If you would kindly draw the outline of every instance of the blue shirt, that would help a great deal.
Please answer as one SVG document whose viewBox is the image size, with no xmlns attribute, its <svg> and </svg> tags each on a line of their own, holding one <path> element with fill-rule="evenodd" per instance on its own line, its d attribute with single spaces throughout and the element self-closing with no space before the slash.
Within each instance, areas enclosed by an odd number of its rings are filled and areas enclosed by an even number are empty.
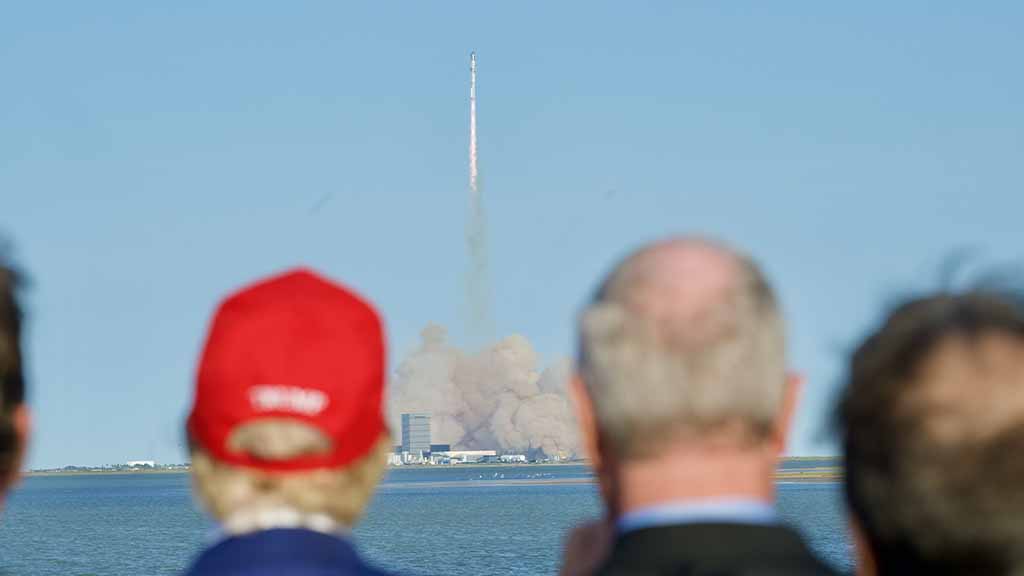
<svg viewBox="0 0 1024 576">
<path fill-rule="evenodd" d="M 616 528 L 620 534 L 645 528 L 660 527 L 684 524 L 707 523 L 723 523 L 769 525 L 778 523 L 778 517 L 772 505 L 761 500 L 724 498 L 720 499 L 661 504 L 632 511 L 622 515 L 616 523 Z"/>
<path fill-rule="evenodd" d="M 306 529 L 271 529 L 230 537 L 203 551 L 186 573 L 187 576 L 388 576 L 367 565 L 359 558 L 353 546 L 347 539 Z"/>
</svg>

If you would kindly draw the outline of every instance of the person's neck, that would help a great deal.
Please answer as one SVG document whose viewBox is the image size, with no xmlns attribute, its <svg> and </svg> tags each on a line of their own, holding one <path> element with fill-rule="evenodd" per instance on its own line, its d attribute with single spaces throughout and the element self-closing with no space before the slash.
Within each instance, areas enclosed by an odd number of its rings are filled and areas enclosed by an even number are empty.
<svg viewBox="0 0 1024 576">
<path fill-rule="evenodd" d="M 729 499 L 762 502 L 770 505 L 774 500 L 774 476 L 777 460 L 770 451 L 761 447 L 743 448 L 683 445 L 670 447 L 654 458 L 623 461 L 611 473 L 615 487 L 613 512 L 618 515 L 658 505 Z"/>
<path fill-rule="evenodd" d="M 327 534 L 340 535 L 348 534 L 349 529 L 336 521 L 328 515 L 323 513 L 315 514 L 302 512 L 294 508 L 286 506 L 267 506 L 240 510 L 230 515 L 221 522 L 221 527 L 226 534 L 237 536 L 253 532 L 274 529 L 305 529 Z"/>
</svg>

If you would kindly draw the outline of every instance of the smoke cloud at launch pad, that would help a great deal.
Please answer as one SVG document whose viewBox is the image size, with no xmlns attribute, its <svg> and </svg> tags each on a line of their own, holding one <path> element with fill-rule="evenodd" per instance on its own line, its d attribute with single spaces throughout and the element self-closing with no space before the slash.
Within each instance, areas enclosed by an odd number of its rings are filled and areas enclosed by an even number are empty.
<svg viewBox="0 0 1024 576">
<path fill-rule="evenodd" d="M 437 325 L 429 325 L 422 331 L 420 346 L 399 365 L 392 385 L 391 409 L 395 415 L 405 412 L 426 412 L 432 415 L 432 437 L 436 443 L 449 443 L 457 449 L 493 449 L 539 456 L 565 458 L 579 453 L 578 438 L 566 387 L 572 365 L 567 358 L 557 361 L 540 372 L 538 356 L 529 341 L 521 335 L 511 335 L 475 353 L 466 352 L 448 343 L 446 329 Z"/>
</svg>

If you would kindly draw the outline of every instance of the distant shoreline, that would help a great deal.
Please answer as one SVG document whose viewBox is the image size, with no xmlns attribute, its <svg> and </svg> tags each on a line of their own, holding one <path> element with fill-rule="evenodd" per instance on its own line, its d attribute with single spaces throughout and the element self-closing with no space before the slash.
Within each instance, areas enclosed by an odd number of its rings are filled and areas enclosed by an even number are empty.
<svg viewBox="0 0 1024 576">
<path fill-rule="evenodd" d="M 78 476 L 103 476 L 126 475 L 155 475 L 186 474 L 190 473 L 190 469 L 180 469 L 150 469 L 128 470 L 78 470 L 66 471 L 58 470 L 30 471 L 23 474 L 24 477 Z"/>
<path fill-rule="evenodd" d="M 823 465 L 796 469 L 785 469 L 777 471 L 775 475 L 775 482 L 837 482 L 842 480 L 844 471 L 842 465 Z M 25 477 L 106 476 L 160 475 L 189 474 L 190 469 L 171 469 L 101 470 L 61 470 L 31 471 L 24 474 Z M 389 466 L 387 470 L 415 469 L 419 470 L 434 469 L 496 470 L 549 468 L 575 466 L 590 466 L 587 461 L 523 464 L 462 464 L 449 466 L 417 465 Z M 388 484 L 393 487 L 440 484 L 475 484 L 493 486 L 497 485 L 562 484 L 582 484 L 593 483 L 595 479 L 591 478 L 514 479 L 423 482 L 405 482 Z M 839 460 L 833 457 L 797 457 L 783 459 L 782 464 L 788 462 L 829 461 L 834 462 Z"/>
<path fill-rule="evenodd" d="M 387 466 L 387 470 L 402 469 L 428 469 L 451 468 L 465 469 L 488 468 L 531 468 L 554 467 L 581 466 L 590 466 L 589 460 L 576 460 L 574 461 L 546 462 L 530 463 L 475 463 L 449 464 L 431 465 L 433 464 L 414 464 L 392 465 Z"/>
</svg>

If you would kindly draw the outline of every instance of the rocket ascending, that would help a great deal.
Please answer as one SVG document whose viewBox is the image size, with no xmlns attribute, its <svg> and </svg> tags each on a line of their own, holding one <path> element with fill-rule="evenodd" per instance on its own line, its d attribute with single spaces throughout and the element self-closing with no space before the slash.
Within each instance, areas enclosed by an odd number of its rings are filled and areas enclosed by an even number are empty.
<svg viewBox="0 0 1024 576">
<path fill-rule="evenodd" d="M 470 94 L 471 100 L 475 99 L 475 87 L 476 65 L 476 61 L 475 52 L 471 52 L 471 57 L 470 67 L 471 75 L 471 90 Z"/>
<path fill-rule="evenodd" d="M 476 57 L 473 51 L 470 58 L 470 131 L 469 154 L 469 196 L 466 238 L 469 260 L 469 266 L 466 280 L 468 311 L 468 332 L 475 346 L 482 346 L 493 341 L 494 335 L 494 326 L 492 310 L 492 293 L 490 285 L 487 240 L 487 227 L 479 181 L 477 143 L 476 76 Z"/>
<path fill-rule="evenodd" d="M 470 148 L 469 152 L 470 170 L 469 180 L 470 188 L 474 195 L 478 193 L 477 144 L 476 111 L 476 61 L 475 52 L 471 52 L 470 71 L 471 78 L 470 87 Z"/>
</svg>

